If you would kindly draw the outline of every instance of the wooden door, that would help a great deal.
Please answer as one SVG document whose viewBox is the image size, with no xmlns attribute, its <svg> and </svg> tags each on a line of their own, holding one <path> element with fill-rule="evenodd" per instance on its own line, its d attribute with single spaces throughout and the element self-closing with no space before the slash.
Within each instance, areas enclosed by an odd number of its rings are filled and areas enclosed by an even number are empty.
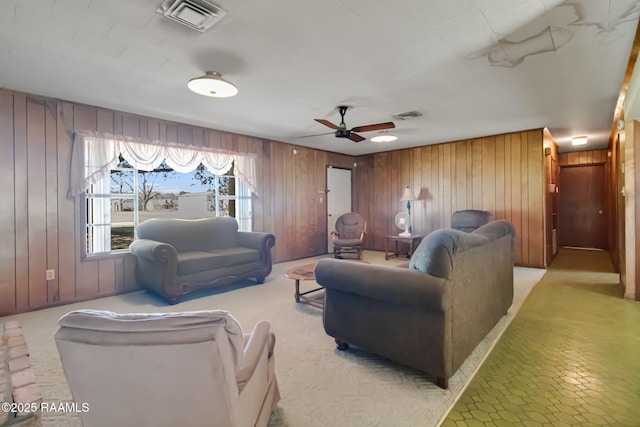
<svg viewBox="0 0 640 427">
<path fill-rule="evenodd" d="M 559 244 L 565 246 L 608 249 L 606 236 L 605 185 L 604 165 L 586 165 L 582 166 L 561 167 L 559 189 Z"/>
</svg>

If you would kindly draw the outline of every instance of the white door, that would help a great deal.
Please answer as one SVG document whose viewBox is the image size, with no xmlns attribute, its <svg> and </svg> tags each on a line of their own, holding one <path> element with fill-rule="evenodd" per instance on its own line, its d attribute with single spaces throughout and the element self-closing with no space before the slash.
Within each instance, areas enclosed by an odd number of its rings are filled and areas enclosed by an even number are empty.
<svg viewBox="0 0 640 427">
<path fill-rule="evenodd" d="M 333 253 L 333 248 L 331 236 L 331 232 L 335 230 L 335 224 L 338 217 L 345 213 L 351 212 L 352 208 L 351 183 L 351 170 L 329 167 L 327 167 L 327 208 L 328 252 Z"/>
</svg>

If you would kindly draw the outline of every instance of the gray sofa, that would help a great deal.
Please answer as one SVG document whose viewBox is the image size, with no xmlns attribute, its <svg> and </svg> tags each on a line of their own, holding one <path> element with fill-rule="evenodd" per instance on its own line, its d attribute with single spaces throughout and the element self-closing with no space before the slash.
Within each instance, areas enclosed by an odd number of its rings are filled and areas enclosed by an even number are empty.
<svg viewBox="0 0 640 427">
<path fill-rule="evenodd" d="M 136 256 L 136 279 L 141 286 L 159 294 L 172 304 L 178 303 L 180 297 L 196 289 L 228 285 L 249 278 L 255 278 L 260 285 L 270 273 L 272 266 L 270 249 L 275 245 L 275 235 L 259 232 L 238 232 L 238 222 L 233 217 L 216 217 L 196 220 L 176 219 L 150 219 L 140 224 L 136 230 L 137 238 L 130 246 L 131 253 Z"/>
<path fill-rule="evenodd" d="M 370 352 L 426 372 L 436 377 L 436 384 L 447 389 L 449 379 L 486 335 L 507 312 L 513 300 L 513 243 L 515 232 L 512 225 L 502 220 L 495 220 L 470 233 L 449 229 L 432 232 L 419 245 L 412 257 L 408 268 L 403 268 L 346 262 L 333 259 L 322 259 L 316 264 L 315 273 L 317 282 L 326 288 L 323 315 L 324 328 L 327 334 L 335 338 L 339 349 L 346 350 L 350 343 Z"/>
</svg>

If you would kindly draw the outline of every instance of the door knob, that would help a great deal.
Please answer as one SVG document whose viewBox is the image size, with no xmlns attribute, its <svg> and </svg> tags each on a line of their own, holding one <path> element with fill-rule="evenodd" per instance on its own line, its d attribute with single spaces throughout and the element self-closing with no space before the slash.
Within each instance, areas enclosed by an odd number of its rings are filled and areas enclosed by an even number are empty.
<svg viewBox="0 0 640 427">
<path fill-rule="evenodd" d="M 604 211 L 603 210 L 599 210 L 598 213 L 601 215 L 603 215 Z"/>
</svg>

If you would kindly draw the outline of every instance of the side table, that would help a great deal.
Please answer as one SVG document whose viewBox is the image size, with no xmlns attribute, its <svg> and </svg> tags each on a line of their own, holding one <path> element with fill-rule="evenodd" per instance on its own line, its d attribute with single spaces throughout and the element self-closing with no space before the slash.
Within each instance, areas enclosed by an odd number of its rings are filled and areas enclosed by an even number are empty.
<svg viewBox="0 0 640 427">
<path fill-rule="evenodd" d="M 401 254 L 399 252 L 399 242 L 403 243 L 407 243 L 409 247 L 407 254 L 407 258 L 411 257 L 415 249 L 420 243 L 423 237 L 422 235 L 413 235 L 406 237 L 395 235 L 385 235 L 385 261 L 394 258 L 399 258 Z"/>
</svg>

